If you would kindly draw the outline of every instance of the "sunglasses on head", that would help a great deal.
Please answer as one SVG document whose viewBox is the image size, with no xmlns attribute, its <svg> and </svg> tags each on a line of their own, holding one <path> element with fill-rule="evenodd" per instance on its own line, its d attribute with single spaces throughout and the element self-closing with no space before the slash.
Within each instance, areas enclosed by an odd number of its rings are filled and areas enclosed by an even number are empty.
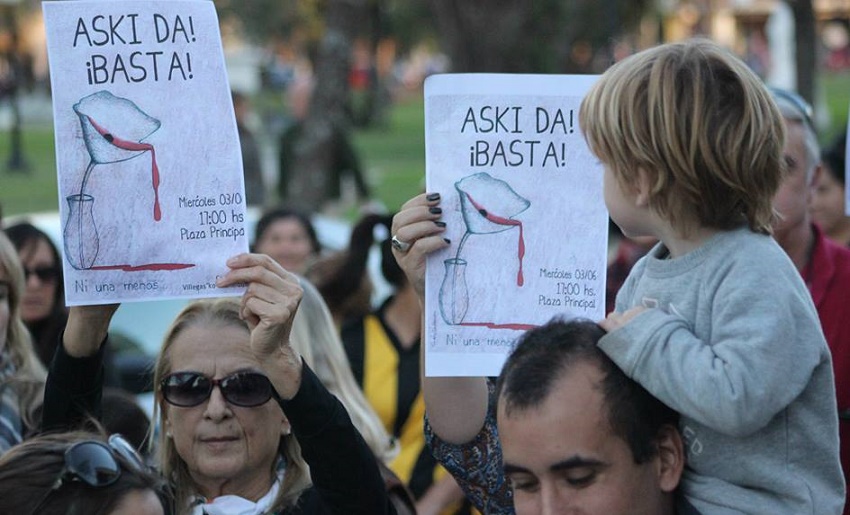
<svg viewBox="0 0 850 515">
<path fill-rule="evenodd" d="M 773 87 L 767 88 L 774 97 L 774 99 L 783 100 L 790 104 L 799 114 L 803 122 L 806 123 L 809 127 L 814 128 L 813 116 L 814 115 L 812 106 L 801 96 L 795 92 Z"/>
<path fill-rule="evenodd" d="M 28 281 L 31 276 L 34 275 L 42 282 L 50 282 L 55 280 L 59 277 L 60 271 L 58 267 L 37 267 L 33 269 L 25 268 L 24 269 L 25 280 Z"/>
<path fill-rule="evenodd" d="M 121 477 L 122 465 L 129 470 L 139 473 L 147 469 L 142 458 L 131 444 L 120 435 L 115 434 L 110 436 L 107 443 L 96 440 L 80 441 L 70 446 L 64 453 L 64 465 L 52 487 L 31 512 L 36 515 L 53 493 L 72 483 L 81 483 L 93 488 L 103 488 L 112 485 Z"/>
<path fill-rule="evenodd" d="M 175 372 L 164 377 L 160 383 L 160 389 L 166 402 L 179 407 L 193 407 L 201 404 L 209 398 L 214 387 L 218 386 L 224 399 L 231 404 L 242 407 L 255 407 L 264 404 L 273 398 L 277 401 L 281 400 L 270 381 L 265 375 L 254 372 L 238 372 L 219 379 L 213 379 L 196 372 Z"/>
</svg>

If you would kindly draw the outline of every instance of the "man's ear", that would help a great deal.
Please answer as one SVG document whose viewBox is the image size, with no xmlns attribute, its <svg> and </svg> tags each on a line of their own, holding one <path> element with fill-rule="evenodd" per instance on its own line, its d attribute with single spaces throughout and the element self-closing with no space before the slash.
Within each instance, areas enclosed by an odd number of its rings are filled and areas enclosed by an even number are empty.
<svg viewBox="0 0 850 515">
<path fill-rule="evenodd" d="M 658 469 L 659 485 L 663 492 L 672 492 L 678 487 L 684 467 L 686 458 L 684 450 L 684 444 L 681 435 L 676 427 L 672 425 L 666 424 L 660 428 L 656 438 L 656 442 L 658 453 L 656 457 Z"/>
</svg>

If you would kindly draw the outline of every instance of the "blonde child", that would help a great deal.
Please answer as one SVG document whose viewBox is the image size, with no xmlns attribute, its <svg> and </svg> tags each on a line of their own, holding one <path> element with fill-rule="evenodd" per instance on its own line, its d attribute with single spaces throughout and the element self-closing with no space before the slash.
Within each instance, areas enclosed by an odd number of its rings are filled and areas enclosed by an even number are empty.
<svg viewBox="0 0 850 515">
<path fill-rule="evenodd" d="M 712 42 L 693 40 L 651 48 L 621 61 L 606 72 L 582 102 L 579 122 L 592 150 L 604 165 L 604 198 L 612 218 L 627 236 L 653 236 L 661 241 L 635 266 L 616 297 L 616 310 L 600 323 L 608 332 L 598 345 L 631 377 L 681 415 L 680 429 L 686 442 L 688 463 L 680 491 L 702 514 L 840 514 L 844 500 L 844 482 L 840 468 L 835 392 L 829 352 L 810 295 L 791 261 L 771 237 L 772 203 L 783 173 L 784 120 L 759 79 L 742 62 Z"/>
</svg>

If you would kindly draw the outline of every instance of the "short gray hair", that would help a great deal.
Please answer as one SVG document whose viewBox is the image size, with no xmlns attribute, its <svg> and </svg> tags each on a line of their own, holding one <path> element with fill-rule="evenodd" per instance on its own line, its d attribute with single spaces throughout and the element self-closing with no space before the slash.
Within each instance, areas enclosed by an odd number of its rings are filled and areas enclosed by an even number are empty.
<svg viewBox="0 0 850 515">
<path fill-rule="evenodd" d="M 802 110 L 804 107 L 794 102 L 784 94 L 777 94 L 776 90 L 771 89 L 771 93 L 783 118 L 789 121 L 798 123 L 802 125 L 804 132 L 804 142 L 806 150 L 806 155 L 807 169 L 806 167 L 807 180 L 811 180 L 813 172 L 820 161 L 820 147 L 815 129 L 811 123 L 811 118 Z"/>
</svg>

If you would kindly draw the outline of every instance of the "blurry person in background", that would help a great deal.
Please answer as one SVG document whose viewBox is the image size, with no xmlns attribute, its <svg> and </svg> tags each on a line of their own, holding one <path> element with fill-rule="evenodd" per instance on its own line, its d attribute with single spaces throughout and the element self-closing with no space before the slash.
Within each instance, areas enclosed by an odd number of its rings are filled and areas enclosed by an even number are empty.
<svg viewBox="0 0 850 515">
<path fill-rule="evenodd" d="M 846 480 L 850 477 L 850 323 L 850 304 L 847 300 L 850 289 L 850 250 L 830 240 L 812 220 L 809 208 L 813 192 L 812 186 L 818 177 L 826 174 L 820 162 L 820 152 L 816 134 L 811 119 L 811 109 L 805 101 L 793 92 L 771 88 L 772 94 L 785 123 L 786 137 L 783 153 L 787 168 L 774 201 L 774 207 L 781 217 L 773 225 L 775 239 L 788 255 L 800 273 L 813 299 L 825 337 L 831 353 L 835 383 L 839 424 L 840 461 Z M 843 515 L 850 515 L 850 504 L 845 504 Z"/>
<path fill-rule="evenodd" d="M 336 325 L 340 328 L 349 320 L 361 319 L 372 311 L 372 297 L 375 289 L 373 280 L 367 272 L 369 256 L 374 240 L 387 238 L 385 233 L 382 237 L 375 236 L 372 231 L 384 229 L 377 221 L 381 220 L 381 215 L 369 215 L 363 217 L 352 229 L 348 247 L 338 252 L 321 258 L 308 269 L 306 276 L 318 289 L 331 312 Z"/>
<path fill-rule="evenodd" d="M 324 183 L 325 190 L 322 197 L 329 205 L 344 199 L 343 183 L 349 180 L 353 182 L 356 198 L 361 203 L 370 200 L 371 190 L 365 179 L 362 167 L 349 133 L 332 123 L 329 145 L 325 148 L 330 161 L 329 174 Z M 281 201 L 290 200 L 289 182 L 294 175 L 293 166 L 295 162 L 296 147 L 304 134 L 305 121 L 309 112 L 313 84 L 311 80 L 305 79 L 296 81 L 288 89 L 288 102 L 293 121 L 281 134 L 279 142 L 279 167 L 278 194 Z M 312 207 L 317 211 L 323 210 L 328 205 Z"/>
<path fill-rule="evenodd" d="M 68 313 L 65 305 L 63 272 L 60 254 L 48 235 L 30 223 L 25 222 L 6 227 L 4 231 L 16 249 L 23 268 L 25 280 L 21 303 L 21 318 L 32 336 L 32 340 L 35 351 L 42 364 L 46 366 L 50 363 L 68 319 Z M 111 344 L 105 351 L 107 366 L 105 370 L 105 381 L 108 386 L 122 387 L 122 381 L 117 367 L 113 366 L 114 360 L 113 348 Z"/>
<path fill-rule="evenodd" d="M 361 236 L 352 238 L 346 255 L 351 262 L 340 266 L 335 281 L 347 284 L 351 293 L 360 287 L 360 279 L 368 273 L 364 257 L 375 242 L 375 227 L 383 227 L 385 236 L 379 240 L 381 255 L 381 272 L 394 291 L 392 295 L 376 310 L 361 317 L 348 320 L 340 332 L 354 375 L 368 400 L 381 419 L 385 428 L 399 440 L 401 445 L 400 453 L 390 464 L 390 468 L 406 483 L 417 499 L 417 512 L 421 515 L 441 513 L 469 513 L 469 507 L 464 504 L 464 496 L 454 479 L 438 464 L 424 444 L 424 420 L 425 406 L 420 386 L 420 332 L 422 312 L 418 296 L 392 254 L 389 232 L 393 214 L 381 215 L 374 214 L 363 217 L 354 227 L 352 233 Z M 339 293 L 342 298 L 346 297 L 344 287 Z"/>
<path fill-rule="evenodd" d="M 257 223 L 253 248 L 254 252 L 265 254 L 271 257 L 287 271 L 303 276 L 308 267 L 319 255 L 322 249 L 315 228 L 307 215 L 299 211 L 286 208 L 279 208 L 266 212 Z"/>
<path fill-rule="evenodd" d="M 24 270 L 25 284 L 21 305 L 21 317 L 31 333 L 37 354 L 43 364 L 49 363 L 67 321 L 67 313 L 64 301 L 64 289 L 61 258 L 58 251 L 48 236 L 43 231 L 28 223 L 21 223 L 5 228 L 5 232 L 14 245 Z"/>
<path fill-rule="evenodd" d="M 351 278 L 357 284 L 352 290 L 339 282 L 341 268 L 349 264 L 348 250 L 343 250 L 320 258 L 308 268 L 305 277 L 317 287 L 328 307 L 338 331 L 347 320 L 363 317 L 373 309 L 371 301 L 374 290 L 373 282 L 368 274 L 364 274 L 360 277 Z M 352 233 L 352 239 L 356 235 Z"/>
<path fill-rule="evenodd" d="M 416 515 L 414 496 L 402 481 L 387 466 L 398 453 L 399 449 L 398 443 L 386 430 L 377 414 L 367 400 L 354 377 L 336 326 L 329 310 L 318 290 L 309 281 L 301 280 L 303 295 L 292 325 L 291 344 L 301 355 L 327 389 L 338 398 L 348 412 L 353 424 L 359 431 L 377 459 L 389 497 L 399 515 Z"/>
<path fill-rule="evenodd" d="M 38 428 L 38 409 L 41 403 L 46 372 L 35 353 L 31 341 L 30 335 L 20 317 L 24 274 L 13 245 L 4 234 L 0 231 L 0 454 L 19 443 Z"/>
<path fill-rule="evenodd" d="M 811 202 L 811 212 L 814 222 L 818 224 L 826 236 L 844 247 L 850 246 L 850 217 L 846 213 L 845 181 L 846 173 L 846 141 L 847 135 L 846 130 L 838 136 L 830 147 L 823 152 L 821 169 L 814 182 L 814 189 Z"/>
<path fill-rule="evenodd" d="M 241 150 L 246 200 L 246 204 L 250 206 L 261 206 L 265 203 L 266 197 L 261 165 L 260 149 L 253 132 L 249 126 L 251 107 L 249 99 L 245 94 L 238 92 L 232 92 L 232 99 Z"/>
</svg>

